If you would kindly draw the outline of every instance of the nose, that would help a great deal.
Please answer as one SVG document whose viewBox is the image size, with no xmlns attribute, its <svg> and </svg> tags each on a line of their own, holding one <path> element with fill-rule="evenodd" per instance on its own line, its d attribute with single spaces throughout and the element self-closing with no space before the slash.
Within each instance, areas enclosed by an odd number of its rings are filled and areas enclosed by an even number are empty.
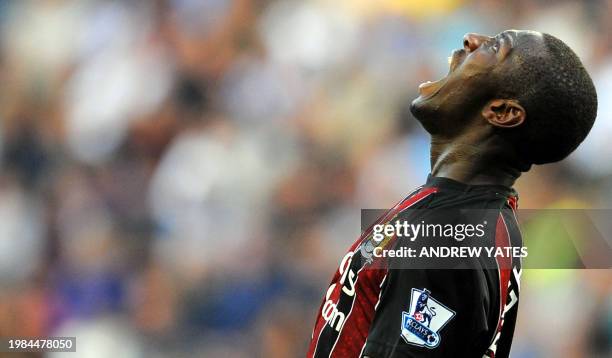
<svg viewBox="0 0 612 358">
<path fill-rule="evenodd" d="M 464 35 L 463 42 L 463 46 L 466 52 L 472 52 L 479 48 L 482 44 L 492 39 L 491 37 L 473 33 L 468 33 Z"/>
</svg>

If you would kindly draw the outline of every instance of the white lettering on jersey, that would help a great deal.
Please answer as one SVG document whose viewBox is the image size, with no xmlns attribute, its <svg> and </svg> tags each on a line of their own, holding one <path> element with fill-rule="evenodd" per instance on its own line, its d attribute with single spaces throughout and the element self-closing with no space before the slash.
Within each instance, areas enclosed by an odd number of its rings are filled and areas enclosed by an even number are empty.
<svg viewBox="0 0 612 358">
<path fill-rule="evenodd" d="M 326 299 L 321 314 L 325 321 L 335 330 L 339 332 L 343 325 L 346 318 L 345 313 L 338 310 L 337 303 L 332 300 L 331 296 L 336 286 L 335 282 L 334 284 L 330 285 L 326 294 Z M 341 276 L 339 282 L 342 288 L 342 292 L 351 297 L 355 295 L 356 274 L 353 270 L 349 268 L 351 264 L 354 252 L 349 252 L 342 258 L 339 268 L 339 272 Z"/>
<path fill-rule="evenodd" d="M 494 339 L 488 350 L 488 353 L 491 352 L 494 354 L 496 353 L 497 345 L 502 332 L 501 327 L 503 327 L 505 314 L 518 302 L 518 298 L 510 279 L 508 282 L 508 295 L 510 300 L 504 307 L 501 317 L 501 324 L 500 328 L 496 334 Z M 515 278 L 517 287 L 517 291 L 520 292 L 520 278 L 522 274 L 522 270 L 518 270 L 515 266 L 513 269 L 513 274 Z M 490 356 L 486 353 L 482 358 L 489 358 Z"/>
</svg>

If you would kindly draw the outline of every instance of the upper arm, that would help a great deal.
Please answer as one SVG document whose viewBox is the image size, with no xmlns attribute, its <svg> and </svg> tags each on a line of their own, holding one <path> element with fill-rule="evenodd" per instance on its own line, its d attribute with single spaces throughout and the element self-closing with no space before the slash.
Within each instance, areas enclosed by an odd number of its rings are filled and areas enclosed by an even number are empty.
<svg viewBox="0 0 612 358">
<path fill-rule="evenodd" d="M 481 270 L 397 270 L 389 270 L 389 276 L 385 286 L 368 335 L 364 356 L 377 357 L 423 357 L 472 356 L 480 358 L 486 349 L 489 328 L 487 322 L 489 306 L 488 290 Z"/>
</svg>

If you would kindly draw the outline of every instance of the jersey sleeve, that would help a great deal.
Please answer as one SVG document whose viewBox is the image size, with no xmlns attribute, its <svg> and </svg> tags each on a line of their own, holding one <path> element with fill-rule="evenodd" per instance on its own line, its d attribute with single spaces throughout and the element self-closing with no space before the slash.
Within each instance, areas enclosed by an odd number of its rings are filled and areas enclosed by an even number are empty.
<svg viewBox="0 0 612 358">
<path fill-rule="evenodd" d="M 482 270 L 462 269 L 428 270 L 395 269 L 389 271 L 367 339 L 362 356 L 375 358 L 380 357 L 482 357 L 490 340 L 490 329 L 488 321 L 491 299 L 487 285 L 487 280 Z"/>
</svg>

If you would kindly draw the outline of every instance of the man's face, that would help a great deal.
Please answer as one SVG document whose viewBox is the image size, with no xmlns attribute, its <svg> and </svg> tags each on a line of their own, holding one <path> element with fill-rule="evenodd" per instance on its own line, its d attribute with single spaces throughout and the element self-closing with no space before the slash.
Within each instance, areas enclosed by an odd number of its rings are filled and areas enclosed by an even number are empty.
<svg viewBox="0 0 612 358">
<path fill-rule="evenodd" d="M 419 87 L 419 97 L 412 102 L 411 111 L 429 133 L 434 134 L 452 135 L 462 130 L 466 125 L 466 121 L 471 118 L 482 109 L 484 105 L 503 89 L 513 85 L 502 80 L 520 65 L 520 55 L 533 55 L 525 52 L 543 49 L 544 45 L 542 34 L 538 32 L 528 31 L 507 30 L 493 37 L 476 34 L 465 34 L 463 41 L 463 48 L 455 50 L 450 58 L 450 68 L 447 76 L 439 81 L 422 83 Z"/>
</svg>

